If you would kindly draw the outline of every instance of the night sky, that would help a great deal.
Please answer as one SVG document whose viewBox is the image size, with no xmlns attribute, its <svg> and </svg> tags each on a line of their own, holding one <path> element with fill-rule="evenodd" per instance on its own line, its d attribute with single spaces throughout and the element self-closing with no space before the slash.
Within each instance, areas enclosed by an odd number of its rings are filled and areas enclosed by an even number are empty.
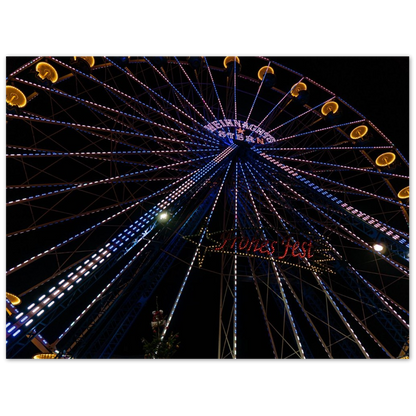
<svg viewBox="0 0 416 416">
<path fill-rule="evenodd" d="M 265 54 L 273 60 L 307 76 L 332 91 L 368 118 L 401 150 L 405 157 L 410 158 L 409 125 L 410 56 L 376 56 L 288 57 Z M 188 295 L 180 301 L 188 303 L 177 308 L 178 322 L 181 317 L 187 317 L 193 328 L 186 330 L 182 338 L 182 349 L 177 353 L 178 358 L 192 358 L 192 355 L 208 358 L 216 358 L 218 321 L 214 318 L 209 326 L 199 326 L 197 316 L 212 307 L 213 302 L 218 302 L 215 286 L 204 287 L 190 281 L 187 288 Z M 135 327 L 135 332 L 128 335 L 119 350 L 119 354 L 136 355 L 141 353 L 140 336 L 151 338 L 150 324 L 151 311 L 155 309 L 155 305 L 147 305 L 140 318 L 143 323 Z M 267 350 L 268 340 L 265 332 L 261 333 L 251 325 L 252 320 L 246 319 L 242 326 L 242 332 L 252 340 L 241 346 L 245 354 L 252 356 Z M 6 56 L 5 74 L 9 73 L 20 65 L 31 59 L 34 55 Z M 169 287 L 162 286 L 158 295 L 162 304 L 164 296 L 168 296 Z M 250 300 L 251 293 L 244 297 L 249 304 L 252 300 L 257 307 L 255 296 Z M 260 318 L 261 313 L 258 307 L 252 313 Z M 179 323 L 174 330 L 182 331 Z M 240 57 L 244 67 L 244 53 Z M 185 345 L 192 342 L 194 346 L 190 348 Z M 182 276 L 182 271 L 178 269 L 178 275 Z M 163 309 L 163 304 L 158 305 Z"/>
<path fill-rule="evenodd" d="M 302 57 L 286 56 L 280 57 L 276 56 L 274 60 L 312 79 L 336 94 L 360 112 L 370 120 L 408 156 L 409 150 L 409 69 L 409 56 L 374 56 L 370 57 L 358 56 L 324 56 Z M 8 56 L 6 62 L 6 74 L 28 61 L 28 57 Z"/>
</svg>

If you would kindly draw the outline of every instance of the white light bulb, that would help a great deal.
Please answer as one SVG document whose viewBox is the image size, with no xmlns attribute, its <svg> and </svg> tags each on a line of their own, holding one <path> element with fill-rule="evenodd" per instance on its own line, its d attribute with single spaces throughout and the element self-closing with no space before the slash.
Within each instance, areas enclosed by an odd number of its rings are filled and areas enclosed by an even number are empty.
<svg viewBox="0 0 416 416">
<path fill-rule="evenodd" d="M 384 246 L 380 244 L 377 243 L 373 245 L 374 250 L 377 252 L 382 252 L 384 250 Z"/>
</svg>

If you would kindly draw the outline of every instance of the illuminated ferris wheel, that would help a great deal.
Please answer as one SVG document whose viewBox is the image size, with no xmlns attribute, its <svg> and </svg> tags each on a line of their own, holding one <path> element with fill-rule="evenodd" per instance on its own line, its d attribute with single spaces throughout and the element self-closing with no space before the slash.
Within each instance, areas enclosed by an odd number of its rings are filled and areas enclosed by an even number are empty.
<svg viewBox="0 0 416 416">
<path fill-rule="evenodd" d="M 175 58 L 151 57 L 41 57 L 32 59 L 8 75 L 6 88 L 7 116 L 7 358 L 109 358 L 117 356 L 121 343 L 130 332 L 145 335 L 156 295 L 167 315 L 162 338 L 179 329 L 194 352 L 203 344 L 202 358 L 408 358 L 409 312 L 408 162 L 398 148 L 369 120 L 335 94 L 301 74 L 267 58 L 209 57 Z"/>
</svg>

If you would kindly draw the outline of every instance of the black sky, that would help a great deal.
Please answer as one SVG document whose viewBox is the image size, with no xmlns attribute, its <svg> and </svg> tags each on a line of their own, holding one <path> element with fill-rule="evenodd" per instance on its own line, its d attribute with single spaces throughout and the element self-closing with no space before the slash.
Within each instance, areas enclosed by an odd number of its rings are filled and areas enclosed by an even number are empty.
<svg viewBox="0 0 416 416">
<path fill-rule="evenodd" d="M 405 156 L 409 156 L 409 68 L 410 60 L 408 56 L 380 56 L 376 57 L 354 56 L 311 56 L 297 57 L 292 56 L 288 57 L 277 57 L 271 59 L 310 78 L 333 92 L 360 112 L 371 121 L 402 151 Z M 21 57 L 15 56 L 6 58 L 6 75 L 28 61 L 28 57 Z"/>
</svg>

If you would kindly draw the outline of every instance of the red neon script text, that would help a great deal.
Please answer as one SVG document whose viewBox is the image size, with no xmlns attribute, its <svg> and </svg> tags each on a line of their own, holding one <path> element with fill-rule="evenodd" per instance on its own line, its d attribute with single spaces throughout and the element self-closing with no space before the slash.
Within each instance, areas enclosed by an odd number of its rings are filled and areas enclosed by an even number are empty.
<svg viewBox="0 0 416 416">
<path fill-rule="evenodd" d="M 243 251 L 249 253 L 259 253 L 271 256 L 275 253 L 277 247 L 279 247 L 279 241 L 273 240 L 275 241 L 258 239 L 251 239 L 247 237 L 233 237 L 229 236 L 224 238 L 220 246 L 214 249 L 217 251 L 224 250 L 232 250 L 237 247 L 239 251 Z M 290 257 L 309 258 L 313 257 L 312 251 L 313 245 L 312 241 L 306 241 L 302 242 L 294 241 L 293 242 L 289 239 L 284 239 L 281 244 L 283 247 L 283 253 L 277 257 L 282 260 L 286 257 Z"/>
</svg>

